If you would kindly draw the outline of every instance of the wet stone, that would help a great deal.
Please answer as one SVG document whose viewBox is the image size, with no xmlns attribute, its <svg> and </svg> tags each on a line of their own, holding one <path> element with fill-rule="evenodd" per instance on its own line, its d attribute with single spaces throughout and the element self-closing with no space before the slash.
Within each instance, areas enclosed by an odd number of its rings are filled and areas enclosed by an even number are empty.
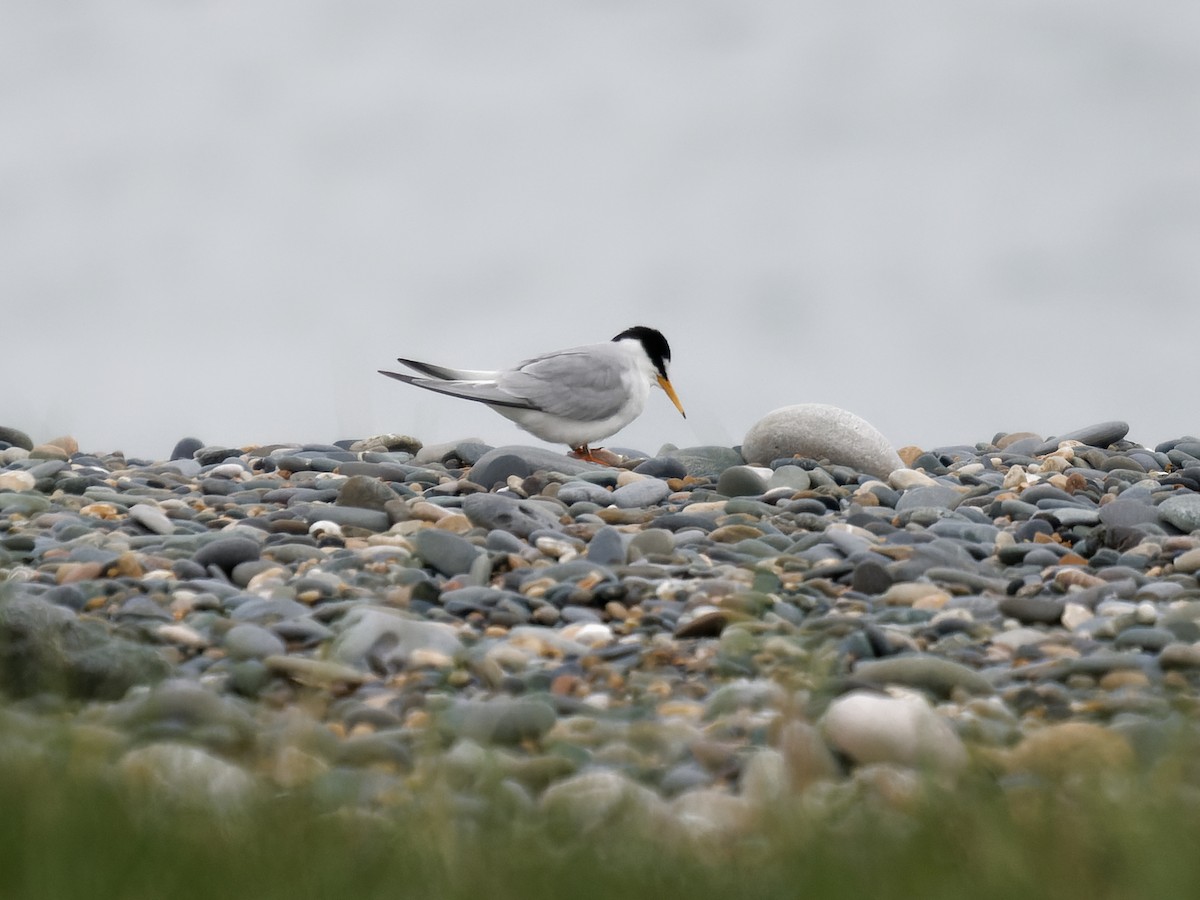
<svg viewBox="0 0 1200 900">
<path fill-rule="evenodd" d="M 229 575 L 237 564 L 258 559 L 261 551 L 258 543 L 245 538 L 232 537 L 217 539 L 206 544 L 194 553 L 192 560 L 195 564 L 204 568 L 215 566 Z"/>
</svg>

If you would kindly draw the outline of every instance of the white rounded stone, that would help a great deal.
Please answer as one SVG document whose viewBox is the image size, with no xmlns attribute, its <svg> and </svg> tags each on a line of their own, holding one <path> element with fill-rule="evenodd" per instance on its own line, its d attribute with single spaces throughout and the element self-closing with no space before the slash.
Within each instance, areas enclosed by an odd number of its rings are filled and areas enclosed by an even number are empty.
<svg viewBox="0 0 1200 900">
<path fill-rule="evenodd" d="M 833 700 L 821 721 L 821 730 L 830 745 L 860 765 L 875 763 L 897 763 L 912 767 L 952 773 L 960 771 L 968 761 L 965 747 L 953 728 L 937 714 L 922 696 L 907 693 L 899 696 L 886 696 L 866 691 L 854 691 Z"/>
<path fill-rule="evenodd" d="M 783 407 L 770 412 L 750 428 L 743 441 L 742 455 L 750 465 L 766 465 L 775 459 L 797 456 L 816 459 L 826 459 L 835 464 L 846 465 L 863 472 L 884 478 L 904 465 L 893 447 L 881 433 L 863 419 L 845 410 L 827 404 L 810 403 Z"/>
</svg>

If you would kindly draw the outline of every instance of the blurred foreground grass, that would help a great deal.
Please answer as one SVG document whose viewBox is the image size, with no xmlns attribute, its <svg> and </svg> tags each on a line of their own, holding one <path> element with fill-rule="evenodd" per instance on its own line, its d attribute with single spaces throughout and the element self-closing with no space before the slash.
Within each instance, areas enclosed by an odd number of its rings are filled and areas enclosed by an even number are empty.
<svg viewBox="0 0 1200 900">
<path fill-rule="evenodd" d="M 968 778 L 951 791 L 932 789 L 899 808 L 876 799 L 822 818 L 799 814 L 800 805 L 786 801 L 765 828 L 735 845 L 666 849 L 615 826 L 584 838 L 555 832 L 550 823 L 474 820 L 468 828 L 437 812 L 400 816 L 330 813 L 316 796 L 295 793 L 257 800 L 232 813 L 133 794 L 104 777 L 72 775 L 48 759 L 0 759 L 0 897 L 44 900 L 243 897 L 264 898 L 550 898 L 793 897 L 945 900 L 1048 897 L 1060 899 L 1194 898 L 1200 894 L 1200 799 L 1169 764 L 1139 775 L 1072 784 L 1003 786 L 984 774 Z"/>
</svg>

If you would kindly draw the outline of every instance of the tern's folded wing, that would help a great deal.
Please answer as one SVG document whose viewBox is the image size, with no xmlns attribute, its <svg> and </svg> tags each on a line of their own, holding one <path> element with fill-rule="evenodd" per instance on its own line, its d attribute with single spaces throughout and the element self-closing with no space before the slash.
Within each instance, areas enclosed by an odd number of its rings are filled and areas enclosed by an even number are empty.
<svg viewBox="0 0 1200 900">
<path fill-rule="evenodd" d="M 520 397 L 514 396 L 499 388 L 494 382 L 476 381 L 442 381 L 429 379 L 379 369 L 380 373 L 421 388 L 465 399 L 484 403 L 489 405 L 525 409 L 533 408 L 531 403 Z"/>
<path fill-rule="evenodd" d="M 608 345 L 601 345 L 600 352 L 594 347 L 582 348 L 578 351 L 564 351 L 524 362 L 518 369 L 500 374 L 496 383 L 510 396 L 524 399 L 532 407 L 563 418 L 581 421 L 601 420 L 616 414 L 629 400 L 622 357 L 606 352 Z"/>
<path fill-rule="evenodd" d="M 439 380 L 486 381 L 494 382 L 499 373 L 493 371 L 456 369 L 398 357 L 397 361 L 409 368 Z"/>
</svg>

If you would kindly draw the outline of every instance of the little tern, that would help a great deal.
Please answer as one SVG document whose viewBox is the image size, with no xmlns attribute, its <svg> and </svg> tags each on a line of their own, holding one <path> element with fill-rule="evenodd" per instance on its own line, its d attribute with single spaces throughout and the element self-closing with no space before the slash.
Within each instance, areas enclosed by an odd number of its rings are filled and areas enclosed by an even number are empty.
<svg viewBox="0 0 1200 900">
<path fill-rule="evenodd" d="M 651 385 L 658 384 L 683 416 L 687 416 L 666 373 L 671 357 L 668 341 L 657 329 L 637 325 L 620 332 L 611 341 L 554 351 L 523 361 L 511 369 L 496 371 L 455 369 L 402 358 L 396 361 L 426 377 L 380 370 L 382 374 L 425 389 L 483 403 L 545 442 L 568 444 L 575 458 L 605 463 L 588 445 L 615 433 L 642 414 Z"/>
</svg>

